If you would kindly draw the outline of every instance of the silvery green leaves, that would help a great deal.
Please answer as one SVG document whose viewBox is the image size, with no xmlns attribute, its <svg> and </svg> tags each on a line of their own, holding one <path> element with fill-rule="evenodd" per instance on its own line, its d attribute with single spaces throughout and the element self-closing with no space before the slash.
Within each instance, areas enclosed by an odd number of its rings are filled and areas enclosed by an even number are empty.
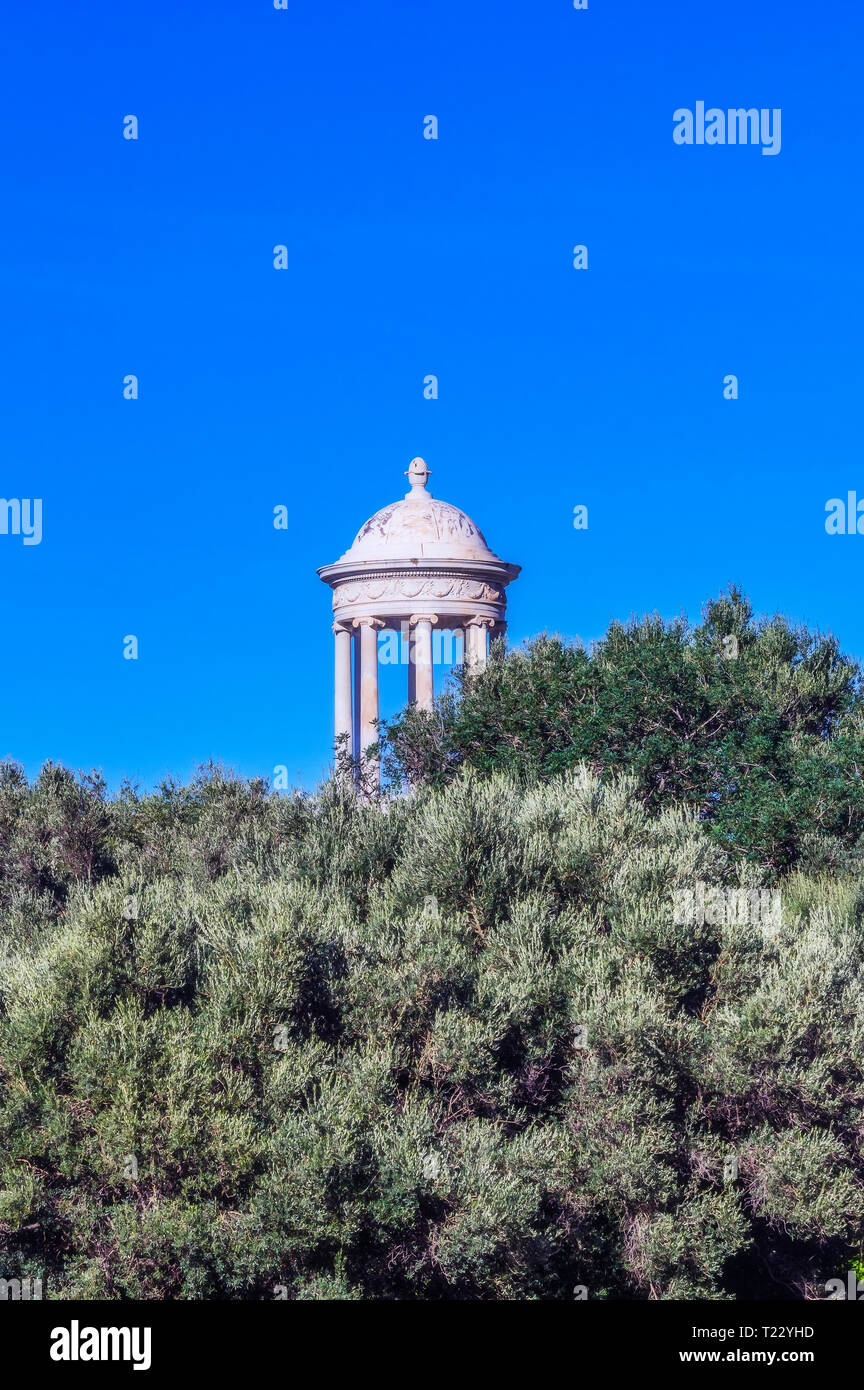
<svg viewBox="0 0 864 1390">
<path fill-rule="evenodd" d="M 365 804 L 334 779 L 313 797 L 279 792 L 211 770 L 191 785 L 113 800 L 54 769 L 33 789 L 11 769 L 0 781 L 2 940 L 10 948 L 0 958 L 0 1220 L 9 1256 L 0 1278 L 31 1277 L 29 1228 L 44 1242 L 46 1287 L 60 1296 L 305 1299 L 412 1298 L 711 1298 L 805 1290 L 824 1298 L 826 1281 L 849 1269 L 864 1222 L 859 1134 L 864 1091 L 864 906 L 858 875 L 814 866 L 773 881 L 714 842 L 693 810 L 649 810 L 633 778 L 598 777 L 578 766 L 548 781 L 461 772 L 447 787 Z M 781 893 L 782 919 L 776 943 L 762 932 L 762 893 Z"/>
</svg>

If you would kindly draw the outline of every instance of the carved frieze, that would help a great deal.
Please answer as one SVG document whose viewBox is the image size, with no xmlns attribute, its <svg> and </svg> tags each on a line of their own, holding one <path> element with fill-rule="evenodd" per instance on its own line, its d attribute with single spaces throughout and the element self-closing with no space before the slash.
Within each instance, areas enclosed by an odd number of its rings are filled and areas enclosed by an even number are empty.
<svg viewBox="0 0 864 1390">
<path fill-rule="evenodd" d="M 359 581 L 350 581 L 335 586 L 333 596 L 333 609 L 369 602 L 374 603 L 396 599 L 413 600 L 418 598 L 470 600 L 495 603 L 504 601 L 503 588 L 480 579 L 452 577 L 444 574 L 428 576 L 413 575 L 372 577 Z"/>
</svg>

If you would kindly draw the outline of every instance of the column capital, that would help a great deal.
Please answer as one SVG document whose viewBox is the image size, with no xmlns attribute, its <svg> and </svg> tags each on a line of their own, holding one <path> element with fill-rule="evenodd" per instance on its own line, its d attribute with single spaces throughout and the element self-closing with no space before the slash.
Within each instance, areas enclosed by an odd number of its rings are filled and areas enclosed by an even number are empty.
<svg viewBox="0 0 864 1390">
<path fill-rule="evenodd" d="M 376 631 L 385 628 L 385 622 L 377 618 L 364 616 L 352 618 L 353 628 L 370 627 Z"/>
<path fill-rule="evenodd" d="M 351 624 L 343 620 L 338 620 L 333 622 L 332 627 L 333 634 L 344 633 L 351 634 Z"/>
<path fill-rule="evenodd" d="M 413 614 L 409 617 L 408 622 L 412 627 L 423 621 L 428 621 L 431 625 L 435 625 L 439 621 L 438 614 Z"/>
<path fill-rule="evenodd" d="M 463 620 L 462 627 L 485 627 L 491 629 L 496 626 L 497 620 L 491 617 L 479 615 L 474 615 L 476 616 Z"/>
</svg>

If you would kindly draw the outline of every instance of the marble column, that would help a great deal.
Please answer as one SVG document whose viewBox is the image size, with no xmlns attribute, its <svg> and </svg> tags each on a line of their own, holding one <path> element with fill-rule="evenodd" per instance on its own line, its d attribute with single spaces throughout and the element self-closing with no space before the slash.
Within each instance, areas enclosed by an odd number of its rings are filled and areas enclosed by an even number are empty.
<svg viewBox="0 0 864 1390">
<path fill-rule="evenodd" d="M 360 642 L 360 629 L 355 629 L 352 636 L 353 666 L 353 755 L 355 760 L 359 759 L 361 754 L 360 743 L 361 713 L 361 665 Z"/>
<path fill-rule="evenodd" d="M 476 663 L 476 645 L 475 641 L 476 627 L 469 622 L 465 621 L 463 632 L 464 649 L 463 654 L 463 667 L 468 672 L 474 672 Z"/>
<path fill-rule="evenodd" d="M 418 707 L 429 711 L 433 709 L 432 627 L 438 620 L 436 615 L 412 615 L 410 620 L 414 633 L 413 645 L 414 667 L 414 683 Z"/>
<path fill-rule="evenodd" d="M 377 633 L 385 624 L 379 619 L 363 617 L 353 619 L 354 627 L 360 631 L 360 733 L 359 748 L 361 755 L 378 740 L 377 722 L 379 713 L 378 702 L 378 664 Z"/>
<path fill-rule="evenodd" d="M 408 652 L 408 702 L 416 701 L 416 648 L 414 634 L 409 623 L 402 621 L 402 641 L 407 644 Z"/>
<path fill-rule="evenodd" d="M 471 672 L 479 672 L 485 668 L 487 660 L 487 626 L 488 620 L 481 618 L 475 618 L 465 624 L 465 665 Z"/>
<path fill-rule="evenodd" d="M 337 621 L 333 624 L 334 640 L 334 682 L 335 738 L 338 742 L 341 736 L 347 736 L 347 744 L 343 738 L 344 751 L 350 758 L 353 748 L 352 687 L 351 662 L 351 630 L 347 625 Z"/>
</svg>

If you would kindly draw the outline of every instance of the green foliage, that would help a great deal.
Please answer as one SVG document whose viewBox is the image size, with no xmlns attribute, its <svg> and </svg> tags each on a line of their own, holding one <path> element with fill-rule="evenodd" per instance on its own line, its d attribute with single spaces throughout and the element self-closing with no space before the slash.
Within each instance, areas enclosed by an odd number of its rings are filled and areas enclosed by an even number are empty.
<svg viewBox="0 0 864 1390">
<path fill-rule="evenodd" d="M 692 804 L 718 842 L 737 854 L 777 871 L 797 861 L 823 863 L 829 853 L 840 867 L 847 866 L 864 836 L 864 725 L 857 667 L 841 655 L 835 639 L 794 627 L 780 617 L 758 622 L 738 589 L 706 605 L 700 627 L 652 618 L 613 625 L 591 653 L 546 635 L 507 655 L 497 643 L 488 669 L 480 675 L 463 674 L 430 716 L 412 706 L 385 731 L 384 764 L 394 786 L 443 785 L 467 765 L 484 774 L 503 769 L 526 780 L 547 779 L 583 762 L 599 775 L 623 771 L 636 776 L 639 796 L 652 806 Z"/>
<path fill-rule="evenodd" d="M 583 1284 L 592 1298 L 821 1297 L 824 1280 L 844 1274 L 864 1237 L 860 1109 L 864 1100 L 864 895 L 842 830 L 826 811 L 799 868 L 778 877 L 778 856 L 747 864 L 729 843 L 728 822 L 671 802 L 652 770 L 662 765 L 677 795 L 701 775 L 702 744 L 677 754 L 661 729 L 651 731 L 647 690 L 621 691 L 617 723 L 603 715 L 611 773 L 571 762 L 570 743 L 587 709 L 595 660 L 545 640 L 488 676 L 507 710 L 516 758 L 499 768 L 494 743 L 480 756 L 493 701 L 467 692 L 462 727 L 479 731 L 467 764 L 404 795 L 367 802 L 335 778 L 314 796 L 278 796 L 210 767 L 191 785 L 108 799 L 101 782 L 48 767 L 32 786 L 8 764 L 0 776 L 0 1230 L 5 1278 L 44 1272 L 46 1297 L 374 1299 L 567 1299 Z M 776 710 L 794 708 L 795 737 L 818 760 L 826 687 L 836 683 L 834 723 L 845 718 L 842 668 L 823 654 L 799 677 L 789 673 L 779 630 L 753 637 L 751 659 L 743 643 Z M 603 661 L 634 679 L 645 658 L 692 672 L 689 700 L 726 681 L 731 709 L 754 685 L 720 665 L 708 634 L 688 640 L 655 628 L 615 634 Z M 695 883 L 754 888 L 772 874 L 783 895 L 783 923 L 772 937 L 757 924 L 676 924 L 672 894 Z M 626 721 L 641 712 L 645 759 L 625 768 Z M 548 697 L 518 712 L 543 679 Z M 739 1162 L 734 1180 L 723 1177 L 730 1152 Z"/>
</svg>

